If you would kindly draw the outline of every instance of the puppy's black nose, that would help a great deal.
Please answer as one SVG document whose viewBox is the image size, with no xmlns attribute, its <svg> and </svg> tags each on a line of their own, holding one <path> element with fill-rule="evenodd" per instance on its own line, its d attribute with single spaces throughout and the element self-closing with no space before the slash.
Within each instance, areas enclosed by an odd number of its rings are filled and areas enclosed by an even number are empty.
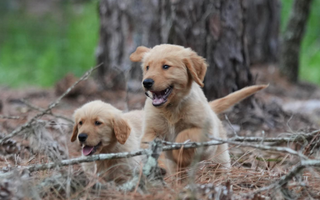
<svg viewBox="0 0 320 200">
<path fill-rule="evenodd" d="M 87 134 L 83 133 L 82 133 L 78 135 L 78 138 L 80 142 L 85 142 L 88 136 Z"/>
<path fill-rule="evenodd" d="M 150 89 L 153 85 L 154 81 L 153 79 L 145 79 L 143 82 L 143 84 L 146 89 Z"/>
</svg>

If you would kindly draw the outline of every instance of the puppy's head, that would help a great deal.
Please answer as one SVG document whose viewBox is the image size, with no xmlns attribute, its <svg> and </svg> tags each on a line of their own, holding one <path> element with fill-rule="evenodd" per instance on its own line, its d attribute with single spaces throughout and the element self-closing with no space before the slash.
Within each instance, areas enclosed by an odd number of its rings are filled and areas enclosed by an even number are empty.
<svg viewBox="0 0 320 200">
<path fill-rule="evenodd" d="M 73 128 L 73 132 L 71 138 L 71 142 L 77 140 L 82 147 L 83 154 L 86 156 L 91 155 L 95 153 L 100 153 L 102 149 L 110 147 L 116 143 L 124 144 L 129 136 L 131 131 L 130 127 L 127 122 L 123 119 L 121 115 L 121 111 L 108 104 L 98 100 L 87 103 L 75 111 L 74 116 L 75 123 Z"/>
<path fill-rule="evenodd" d="M 162 45 L 158 45 L 151 49 L 141 46 L 130 56 L 131 61 L 136 62 L 142 62 L 143 74 L 143 79 L 142 84 L 148 95 L 151 91 L 151 95 L 153 106 L 162 106 L 174 101 L 178 101 L 189 93 L 193 80 L 203 88 L 203 82 L 207 68 L 207 65 L 204 58 L 203 58 L 189 48 L 185 48 L 181 46 L 175 45 L 164 44 Z"/>
</svg>

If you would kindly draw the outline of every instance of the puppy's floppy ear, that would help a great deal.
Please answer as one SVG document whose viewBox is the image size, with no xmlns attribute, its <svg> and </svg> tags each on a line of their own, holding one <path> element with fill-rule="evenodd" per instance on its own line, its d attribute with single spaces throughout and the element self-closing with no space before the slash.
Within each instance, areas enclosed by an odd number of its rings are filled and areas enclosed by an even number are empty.
<svg viewBox="0 0 320 200">
<path fill-rule="evenodd" d="M 115 135 L 117 140 L 120 144 L 124 144 L 128 138 L 130 134 L 131 130 L 131 129 L 127 122 L 123 118 L 119 116 L 115 116 L 113 120 L 113 126 Z"/>
<path fill-rule="evenodd" d="M 140 62 L 142 59 L 146 52 L 150 51 L 150 49 L 144 46 L 140 46 L 138 47 L 137 47 L 136 51 L 131 54 L 130 56 L 130 60 L 133 62 Z"/>
<path fill-rule="evenodd" d="M 73 132 L 71 138 L 71 142 L 74 142 L 76 140 L 78 132 L 78 125 L 79 124 L 75 123 L 73 128 Z"/>
<path fill-rule="evenodd" d="M 193 79 L 196 83 L 202 87 L 204 86 L 203 82 L 207 69 L 207 64 L 204 58 L 196 54 L 195 52 L 188 48 L 187 50 L 191 52 L 188 58 L 183 59 L 183 61 L 185 64 Z"/>
</svg>

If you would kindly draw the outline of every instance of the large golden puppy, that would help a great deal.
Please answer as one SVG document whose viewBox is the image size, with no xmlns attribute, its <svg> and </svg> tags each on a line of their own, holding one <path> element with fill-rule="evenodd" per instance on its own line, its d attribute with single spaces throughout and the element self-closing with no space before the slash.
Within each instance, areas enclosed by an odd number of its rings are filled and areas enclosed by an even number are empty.
<svg viewBox="0 0 320 200">
<path fill-rule="evenodd" d="M 226 134 L 220 121 L 213 110 L 220 112 L 224 109 L 237 101 L 237 99 L 219 107 L 219 104 L 227 100 L 223 98 L 209 106 L 207 99 L 201 89 L 207 68 L 207 64 L 204 59 L 189 48 L 175 45 L 164 44 L 158 45 L 151 49 L 141 46 L 137 48 L 135 52 L 131 54 L 130 59 L 134 62 L 142 62 L 143 74 L 143 86 L 149 97 L 145 103 L 145 114 L 143 130 L 143 136 L 141 146 L 145 148 L 145 143 L 149 142 L 158 137 L 168 141 L 181 143 L 189 140 L 198 142 L 207 141 L 212 137 L 226 139 Z M 186 150 L 176 150 L 166 152 L 166 157 L 171 161 L 167 170 L 173 172 L 181 167 L 187 167 L 192 161 L 196 153 L 201 151 L 197 149 L 188 149 Z M 216 146 L 212 146 L 204 148 L 199 156 L 202 160 L 209 159 L 226 167 L 230 167 L 230 160 L 227 144 Z M 163 167 L 169 165 L 161 162 L 158 164 Z M 239 92 L 234 96 L 238 98 Z"/>
<path fill-rule="evenodd" d="M 77 140 L 82 147 L 82 154 L 85 156 L 102 153 L 110 153 L 127 152 L 139 149 L 140 141 L 142 133 L 142 127 L 143 111 L 132 111 L 124 114 L 119 110 L 112 106 L 99 100 L 97 100 L 85 104 L 74 112 L 74 117 L 75 123 L 71 139 L 71 143 Z M 104 177 L 108 181 L 115 180 L 116 183 L 126 179 L 126 176 L 131 173 L 133 167 L 137 167 L 140 161 L 140 157 L 132 157 L 134 158 L 122 159 L 118 159 L 99 161 L 95 161 L 95 170 L 97 174 Z M 87 164 L 86 167 L 91 168 Z"/>
</svg>

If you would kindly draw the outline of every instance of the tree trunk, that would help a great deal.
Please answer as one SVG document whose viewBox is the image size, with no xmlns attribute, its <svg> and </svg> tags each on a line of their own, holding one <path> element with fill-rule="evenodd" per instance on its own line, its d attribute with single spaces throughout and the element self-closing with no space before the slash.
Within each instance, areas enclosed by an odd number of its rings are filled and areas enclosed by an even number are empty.
<svg viewBox="0 0 320 200">
<path fill-rule="evenodd" d="M 243 5 L 243 1 L 225 0 L 137 0 L 126 1 L 124 0 L 101 0 L 99 8 L 101 21 L 100 36 L 100 40 L 97 53 L 98 57 L 98 62 L 104 62 L 104 67 L 100 69 L 98 76 L 105 88 L 118 89 L 125 89 L 125 83 L 124 78 L 117 74 L 129 74 L 129 78 L 128 89 L 140 89 L 141 74 L 140 64 L 130 63 L 129 54 L 134 51 L 137 46 L 141 45 L 152 47 L 157 44 L 166 43 L 178 44 L 186 47 L 190 47 L 200 55 L 206 58 L 209 65 L 205 81 L 204 91 L 209 99 L 218 98 L 253 83 L 252 77 L 249 68 L 249 55 L 248 46 L 246 38 L 247 32 L 246 7 L 251 5 Z M 116 77 L 122 77 L 118 80 Z M 127 73 L 132 68 L 131 72 Z"/>
<path fill-rule="evenodd" d="M 257 64 L 274 63 L 278 60 L 279 50 L 279 40 L 280 18 L 280 14 L 281 9 L 279 0 L 244 0 L 244 6 L 246 9 L 245 15 L 246 21 L 245 23 L 246 27 L 246 38 L 250 60 L 250 65 Z"/>
<path fill-rule="evenodd" d="M 159 10 L 157 1 L 141 0 L 101 0 L 99 5 L 100 25 L 100 38 L 96 53 L 98 63 L 103 63 L 103 66 L 99 68 L 97 75 L 99 81 L 104 89 L 120 90 L 133 89 L 140 89 L 141 87 L 140 80 L 141 82 L 142 72 L 138 63 L 131 63 L 129 56 L 139 45 L 152 46 L 161 43 L 160 38 L 160 27 L 158 26 L 159 18 Z M 126 80 L 129 80 L 128 84 Z"/>
<path fill-rule="evenodd" d="M 289 19 L 285 32 L 283 36 L 283 41 L 281 54 L 280 67 L 281 73 L 287 77 L 289 81 L 294 82 L 294 83 L 298 81 L 299 70 L 299 66 L 300 48 L 303 37 L 305 30 L 306 25 L 310 10 L 310 7 L 312 0 L 294 0 L 293 7 Z"/>
<path fill-rule="evenodd" d="M 207 0 L 200 0 L 196 1 L 190 0 L 178 1 L 172 5 L 172 11 L 171 15 L 172 25 L 168 40 L 169 43 L 177 44 L 190 47 L 206 59 L 209 65 L 205 81 L 204 91 L 208 99 L 211 99 L 223 96 L 233 91 L 248 85 L 252 84 L 252 78 L 249 69 L 249 64 L 246 46 L 244 43 L 244 36 L 245 30 L 243 9 L 240 1 L 224 0 L 217 0 L 213 1 Z"/>
</svg>

